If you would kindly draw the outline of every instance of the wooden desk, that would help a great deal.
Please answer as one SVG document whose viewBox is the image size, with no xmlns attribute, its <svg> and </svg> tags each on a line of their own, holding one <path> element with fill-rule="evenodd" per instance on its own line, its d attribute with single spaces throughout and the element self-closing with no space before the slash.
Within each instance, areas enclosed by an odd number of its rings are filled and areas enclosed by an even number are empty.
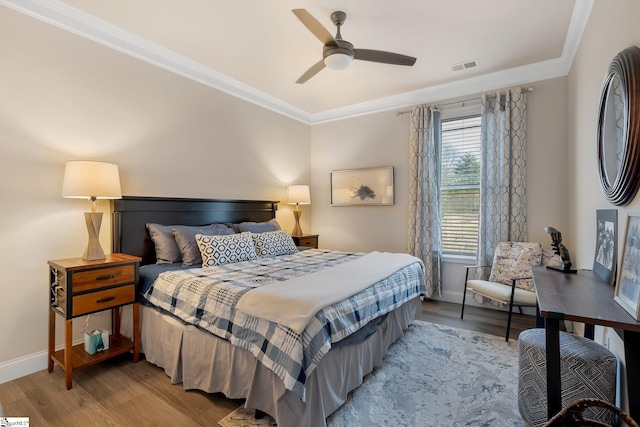
<svg viewBox="0 0 640 427">
<path fill-rule="evenodd" d="M 567 274 L 540 267 L 534 267 L 533 274 L 540 314 L 545 320 L 546 337 L 548 418 L 550 418 L 561 410 L 560 352 L 559 333 L 559 321 L 564 320 L 581 322 L 586 324 L 606 326 L 622 330 L 622 337 L 624 341 L 627 385 L 630 414 L 633 419 L 640 420 L 640 385 L 638 381 L 640 377 L 640 324 L 614 301 L 614 288 L 594 275 L 592 271 L 580 270 L 575 274 Z"/>
</svg>

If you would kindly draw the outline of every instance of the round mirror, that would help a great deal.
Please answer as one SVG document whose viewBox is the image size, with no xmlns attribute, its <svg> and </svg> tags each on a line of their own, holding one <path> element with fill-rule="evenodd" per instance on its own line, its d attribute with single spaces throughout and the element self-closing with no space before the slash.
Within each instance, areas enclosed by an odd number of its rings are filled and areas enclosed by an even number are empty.
<svg viewBox="0 0 640 427">
<path fill-rule="evenodd" d="M 598 145 L 598 156 L 600 180 L 603 193 L 612 204 L 620 206 L 630 203 L 636 195 L 640 182 L 640 147 L 638 139 L 640 135 L 640 100 L 637 93 L 640 88 L 638 79 L 640 71 L 640 49 L 634 46 L 626 49 L 619 53 L 610 64 L 603 86 L 600 100 L 597 141 Z"/>
</svg>

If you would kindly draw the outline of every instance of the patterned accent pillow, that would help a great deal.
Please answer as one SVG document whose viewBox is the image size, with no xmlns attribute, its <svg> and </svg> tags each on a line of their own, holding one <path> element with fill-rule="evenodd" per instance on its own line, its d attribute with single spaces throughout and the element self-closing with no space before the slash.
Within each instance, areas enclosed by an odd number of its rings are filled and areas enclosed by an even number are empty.
<svg viewBox="0 0 640 427">
<path fill-rule="evenodd" d="M 172 231 L 176 243 L 180 251 L 182 261 L 184 266 L 189 266 L 201 264 L 202 260 L 199 248 L 196 243 L 195 238 L 196 234 L 209 235 L 226 235 L 235 234 L 232 229 L 222 224 L 212 224 L 204 226 L 173 226 Z"/>
<path fill-rule="evenodd" d="M 502 283 L 511 286 L 511 282 L 513 278 L 528 278 L 532 277 L 531 266 L 541 266 L 543 252 L 541 243 L 517 242 L 499 242 L 495 251 L 493 264 L 489 280 L 495 282 Z M 532 279 L 516 281 L 516 287 L 530 291 L 534 291 L 534 285 Z"/>
<path fill-rule="evenodd" d="M 272 257 L 280 255 L 286 255 L 295 253 L 298 251 L 294 242 L 290 235 L 284 230 L 280 230 L 278 231 L 273 231 L 251 234 L 256 252 L 257 256 L 262 258 L 267 257 Z"/>
<path fill-rule="evenodd" d="M 203 261 L 202 266 L 205 267 L 221 265 L 250 260 L 256 260 L 257 257 L 250 231 L 237 234 L 209 236 L 198 234 L 195 236 L 201 255 Z"/>
</svg>

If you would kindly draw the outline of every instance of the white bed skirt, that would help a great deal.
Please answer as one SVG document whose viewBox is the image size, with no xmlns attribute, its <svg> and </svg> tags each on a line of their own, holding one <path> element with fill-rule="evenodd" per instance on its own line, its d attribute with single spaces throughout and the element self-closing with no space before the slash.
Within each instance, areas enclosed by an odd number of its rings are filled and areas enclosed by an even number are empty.
<svg viewBox="0 0 640 427">
<path fill-rule="evenodd" d="M 402 336 L 404 331 L 421 310 L 420 298 L 416 297 L 390 313 L 375 333 L 362 343 L 336 348 L 324 356 L 306 383 L 306 403 L 302 402 L 296 394 L 286 390 L 281 380 L 259 362 L 252 354 L 192 325 L 188 325 L 170 315 L 164 314 L 152 307 L 141 306 L 141 347 L 147 361 L 163 368 L 173 383 L 182 383 L 185 389 L 196 389 L 212 393 L 219 392 L 233 399 L 246 399 L 245 406 L 251 409 L 259 409 L 273 416 L 280 427 L 309 427 L 326 426 L 326 418 L 345 402 L 348 392 L 362 384 L 363 377 L 377 367 L 381 366 L 384 355 L 390 345 Z M 121 333 L 128 337 L 132 337 L 132 319 L 130 307 L 123 307 Z"/>
</svg>

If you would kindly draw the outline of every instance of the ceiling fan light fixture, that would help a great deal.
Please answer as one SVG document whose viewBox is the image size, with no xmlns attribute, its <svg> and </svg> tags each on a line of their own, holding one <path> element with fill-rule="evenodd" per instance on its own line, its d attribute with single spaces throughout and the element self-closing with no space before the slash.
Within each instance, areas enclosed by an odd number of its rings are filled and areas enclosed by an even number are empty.
<svg viewBox="0 0 640 427">
<path fill-rule="evenodd" d="M 327 67 L 336 70 L 341 70 L 345 69 L 350 65 L 353 60 L 353 56 L 343 53 L 336 53 L 329 55 L 324 58 L 324 62 Z"/>
</svg>

